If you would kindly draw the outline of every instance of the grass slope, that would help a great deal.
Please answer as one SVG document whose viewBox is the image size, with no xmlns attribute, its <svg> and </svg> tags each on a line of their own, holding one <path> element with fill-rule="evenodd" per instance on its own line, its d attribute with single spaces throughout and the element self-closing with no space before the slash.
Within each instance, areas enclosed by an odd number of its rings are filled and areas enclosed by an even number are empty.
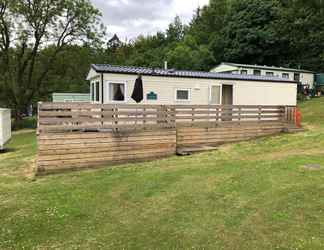
<svg viewBox="0 0 324 250">
<path fill-rule="evenodd" d="M 301 107 L 307 132 L 296 134 L 289 134 L 224 146 L 217 151 L 200 154 L 188 157 L 173 157 L 148 163 L 127 165 L 123 168 L 106 169 L 65 174 L 45 177 L 34 180 L 30 175 L 36 149 L 35 137 L 33 133 L 25 133 L 15 134 L 9 146 L 12 151 L 0 155 L 0 249 L 189 249 L 324 249 L 324 169 L 313 171 L 302 168 L 306 164 L 321 164 L 324 168 L 324 98 L 303 103 Z"/>
</svg>

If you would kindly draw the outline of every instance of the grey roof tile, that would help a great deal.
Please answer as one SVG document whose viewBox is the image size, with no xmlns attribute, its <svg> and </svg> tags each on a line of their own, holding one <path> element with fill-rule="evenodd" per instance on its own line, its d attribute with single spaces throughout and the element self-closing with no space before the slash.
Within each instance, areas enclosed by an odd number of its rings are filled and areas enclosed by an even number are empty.
<svg viewBox="0 0 324 250">
<path fill-rule="evenodd" d="M 92 68 L 97 72 L 104 73 L 109 73 L 132 74 L 137 74 L 155 76 L 177 77 L 190 78 L 203 78 L 208 79 L 239 80 L 262 81 L 266 81 L 286 83 L 297 83 L 297 82 L 287 79 L 276 77 L 263 76 L 247 75 L 233 74 L 223 73 L 207 72 L 197 71 L 177 70 L 171 69 L 167 70 L 163 69 L 157 69 L 141 67 L 127 66 L 120 66 L 105 64 L 91 64 Z"/>
</svg>

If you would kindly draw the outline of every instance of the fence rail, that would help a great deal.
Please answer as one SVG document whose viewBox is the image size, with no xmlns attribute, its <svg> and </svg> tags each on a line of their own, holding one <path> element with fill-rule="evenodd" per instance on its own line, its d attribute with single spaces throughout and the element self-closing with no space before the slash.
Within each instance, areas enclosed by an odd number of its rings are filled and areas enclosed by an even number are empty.
<svg viewBox="0 0 324 250">
<path fill-rule="evenodd" d="M 156 105 L 98 104 L 76 103 L 39 103 L 38 110 L 38 132 L 52 132 L 77 131 L 101 131 L 138 130 L 158 128 L 174 128 L 180 126 L 193 126 L 202 124 L 209 126 L 216 126 L 220 123 L 263 122 L 279 121 L 290 122 L 294 122 L 294 117 L 295 107 L 287 106 L 267 106 L 245 105 Z"/>
</svg>

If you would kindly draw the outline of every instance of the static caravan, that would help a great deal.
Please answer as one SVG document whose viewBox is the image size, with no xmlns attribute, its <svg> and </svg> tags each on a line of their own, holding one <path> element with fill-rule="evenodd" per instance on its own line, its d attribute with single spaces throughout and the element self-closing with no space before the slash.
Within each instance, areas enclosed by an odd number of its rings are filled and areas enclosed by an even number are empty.
<svg viewBox="0 0 324 250">
<path fill-rule="evenodd" d="M 314 88 L 314 72 L 306 70 L 289 68 L 260 65 L 252 65 L 244 64 L 228 63 L 224 62 L 219 65 L 211 70 L 211 72 L 222 73 L 240 74 L 245 75 L 253 75 L 274 76 L 283 78 L 293 80 L 297 82 L 303 86 L 312 89 Z"/>
<path fill-rule="evenodd" d="M 0 150 L 3 150 L 4 148 L 5 143 L 8 142 L 11 137 L 11 113 L 9 109 L 4 109 L 0 108 Z"/>
<path fill-rule="evenodd" d="M 92 103 L 117 104 L 133 104 L 137 103 L 131 98 L 136 80 L 140 75 L 143 83 L 143 100 L 140 104 L 178 105 L 241 105 L 273 105 L 296 106 L 297 92 L 297 82 L 293 80 L 270 76 L 245 75 L 210 72 L 184 71 L 123 66 L 101 65 L 92 65 L 87 78 L 90 82 L 90 96 Z"/>
</svg>

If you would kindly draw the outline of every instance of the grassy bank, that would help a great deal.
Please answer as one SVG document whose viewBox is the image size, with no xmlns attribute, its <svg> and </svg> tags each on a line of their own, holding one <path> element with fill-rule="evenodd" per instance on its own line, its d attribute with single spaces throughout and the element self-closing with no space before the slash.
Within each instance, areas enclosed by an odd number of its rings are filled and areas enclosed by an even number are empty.
<svg viewBox="0 0 324 250">
<path fill-rule="evenodd" d="M 304 124 L 308 130 L 304 133 L 283 135 L 220 147 L 218 151 L 205 153 L 183 158 L 176 157 L 145 163 L 126 165 L 122 168 L 106 169 L 50 176 L 37 179 L 32 178 L 32 171 L 36 149 L 35 136 L 33 132 L 15 134 L 9 146 L 10 152 L 0 155 L 0 249 L 96 249 L 100 248 L 111 249 L 297 249 L 324 249 L 324 98 L 309 101 L 301 104 Z M 303 167 L 310 164 L 321 165 L 322 169 L 308 170 Z"/>
</svg>

